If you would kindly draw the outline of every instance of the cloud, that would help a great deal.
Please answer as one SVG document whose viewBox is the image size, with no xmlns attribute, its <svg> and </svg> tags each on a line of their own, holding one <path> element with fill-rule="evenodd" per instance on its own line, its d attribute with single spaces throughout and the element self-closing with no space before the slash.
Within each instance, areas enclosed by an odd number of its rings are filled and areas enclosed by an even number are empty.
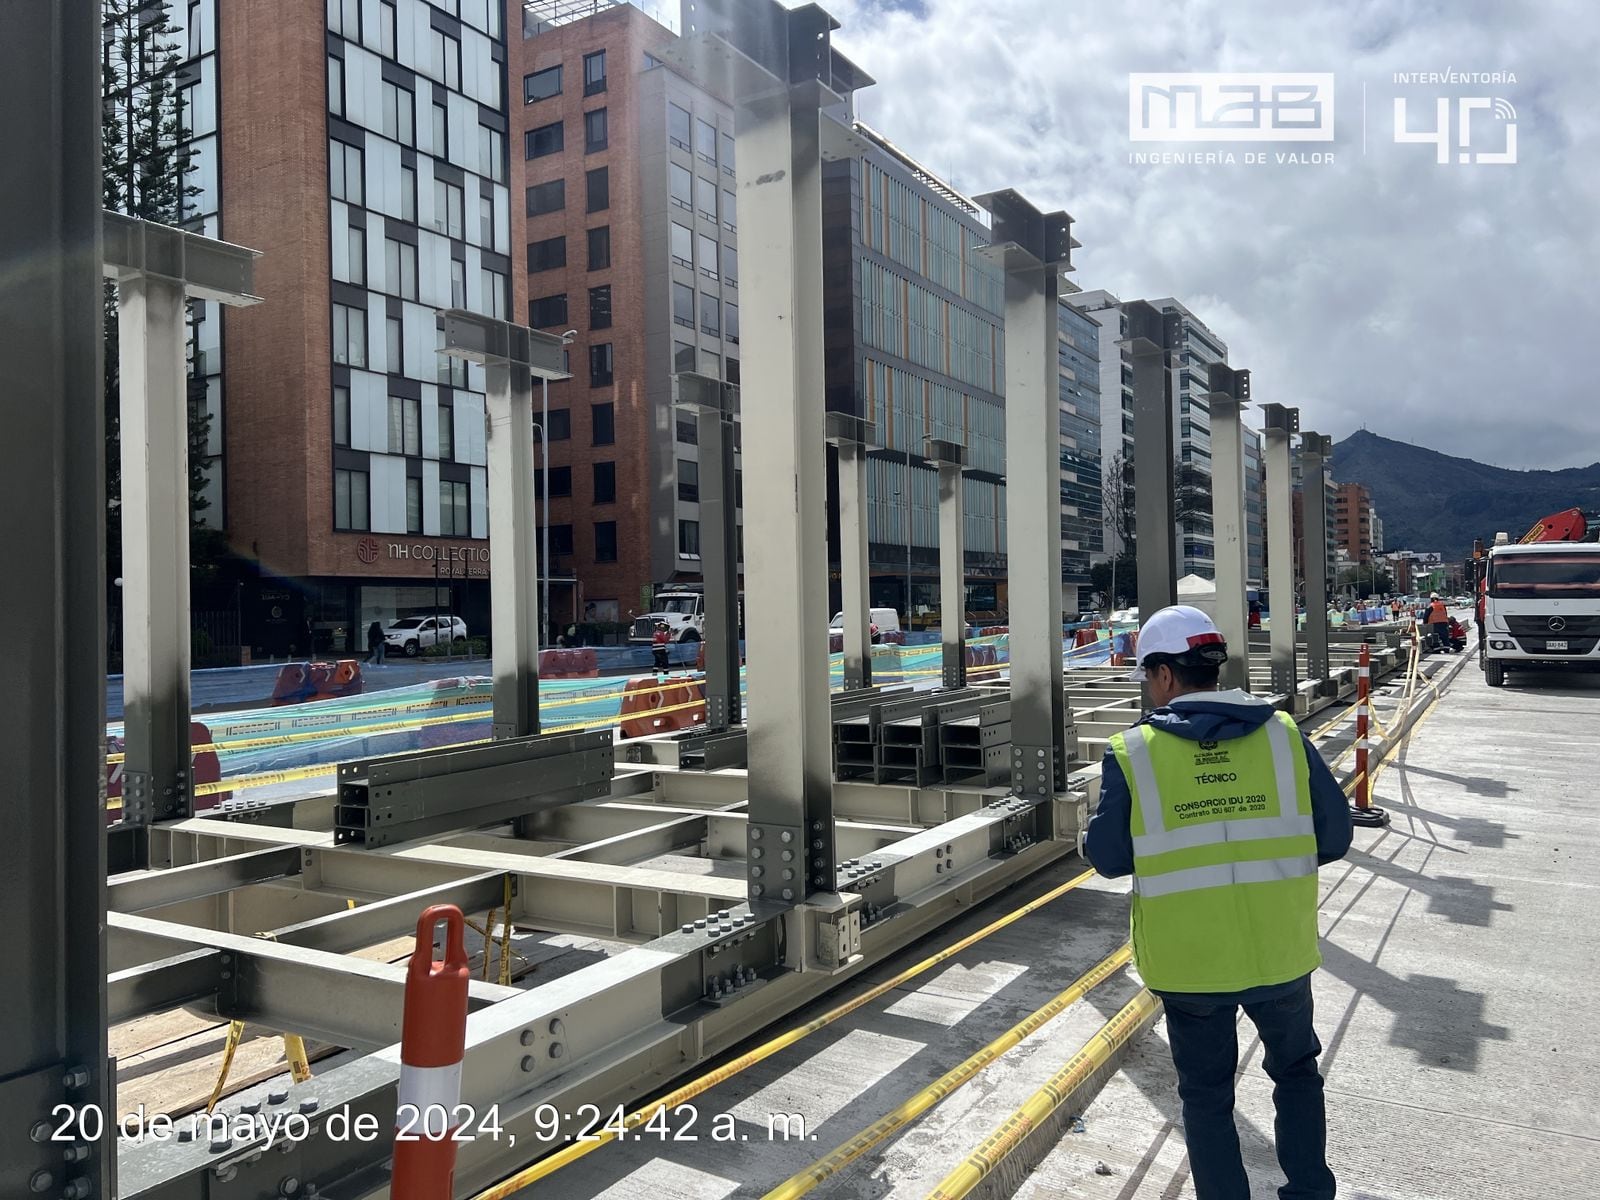
<svg viewBox="0 0 1600 1200">
<path fill-rule="evenodd" d="M 1251 369 L 1257 398 L 1301 406 L 1303 426 L 1341 437 L 1361 425 L 1451 453 L 1519 467 L 1574 465 L 1600 459 L 1600 420 L 1590 348 L 1600 323 L 1600 235 L 1594 215 L 1600 195 L 1600 116 L 1593 105 L 1592 65 L 1600 56 L 1600 23 L 1580 0 L 1501 3 L 1494 0 L 1318 0 L 1290 6 L 1274 0 L 1133 0 L 1118 4 L 1054 0 L 832 0 L 839 47 L 879 81 L 857 97 L 861 117 L 969 194 L 1011 185 L 1045 208 L 1065 207 L 1077 221 L 1076 281 L 1130 298 L 1172 295 L 1184 300 L 1229 344 L 1232 362 Z M 1337 123 L 1333 165 L 1133 165 L 1126 131 L 1129 71 L 1330 70 L 1337 76 Z M 1508 166 L 1436 164 L 1432 146 L 1393 144 L 1393 97 L 1405 95 L 1412 129 L 1430 120 L 1437 95 L 1501 95 L 1517 112 L 1519 162 Z M 1397 87 L 1394 72 L 1515 72 L 1515 84 Z"/>
</svg>

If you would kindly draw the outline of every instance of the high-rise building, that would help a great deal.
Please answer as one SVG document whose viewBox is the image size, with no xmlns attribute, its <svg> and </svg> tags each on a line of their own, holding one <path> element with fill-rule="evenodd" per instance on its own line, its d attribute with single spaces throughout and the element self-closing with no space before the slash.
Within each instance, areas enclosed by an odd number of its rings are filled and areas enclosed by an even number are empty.
<svg viewBox="0 0 1600 1200">
<path fill-rule="evenodd" d="M 194 305 L 196 373 L 205 378 L 212 423 L 209 518 L 227 531 L 246 644 L 266 653 L 347 651 L 361 647 L 370 621 L 447 610 L 465 618 L 473 633 L 487 632 L 488 545 L 483 371 L 439 356 L 438 309 L 453 306 L 506 316 L 510 290 L 503 8 L 486 0 L 463 0 L 447 9 L 417 0 L 299 0 L 265 6 L 196 0 L 169 6 L 181 52 L 188 146 L 192 156 L 190 227 L 261 252 L 254 283 L 265 302 L 243 310 Z"/>
<path fill-rule="evenodd" d="M 1262 436 L 1257 430 L 1244 425 L 1242 429 L 1243 446 L 1245 531 L 1246 543 L 1246 576 L 1247 586 L 1260 588 L 1265 582 L 1265 477 Z"/>
<path fill-rule="evenodd" d="M 1086 610 L 1092 606 L 1091 564 L 1100 557 L 1104 547 L 1104 513 L 1101 450 L 1101 400 L 1100 325 L 1064 300 L 1058 305 L 1058 360 L 1061 449 L 1061 510 L 1063 610 L 1069 612 Z"/>
<path fill-rule="evenodd" d="M 1369 492 L 1365 486 L 1359 483 L 1336 484 L 1334 506 L 1334 541 L 1343 550 L 1351 563 L 1367 564 L 1376 548 L 1373 536 L 1373 514 Z"/>
<path fill-rule="evenodd" d="M 1081 291 L 1064 299 L 1064 303 L 1097 326 L 1102 497 L 1115 496 L 1120 485 L 1124 495 L 1123 514 L 1103 502 L 1103 553 L 1109 557 L 1125 554 L 1128 550 L 1123 523 L 1131 524 L 1133 493 L 1131 470 L 1133 458 L 1133 421 L 1132 370 L 1121 344 L 1127 324 L 1120 299 L 1103 289 Z M 1120 483 L 1115 477 L 1120 471 L 1124 478 Z"/>
</svg>

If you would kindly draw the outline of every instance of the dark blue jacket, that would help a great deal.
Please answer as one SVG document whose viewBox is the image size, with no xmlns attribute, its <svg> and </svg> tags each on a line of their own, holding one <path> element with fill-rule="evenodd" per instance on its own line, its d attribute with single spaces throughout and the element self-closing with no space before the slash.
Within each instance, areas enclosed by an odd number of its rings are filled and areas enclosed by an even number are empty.
<svg viewBox="0 0 1600 1200">
<path fill-rule="evenodd" d="M 1246 736 L 1264 724 L 1276 711 L 1269 703 L 1236 690 L 1189 693 L 1154 711 L 1140 722 L 1190 740 L 1228 740 Z M 1113 878 L 1131 875 L 1135 866 L 1130 820 L 1132 795 L 1114 754 L 1108 747 L 1103 761 L 1099 805 L 1085 832 L 1085 853 L 1100 875 Z M 1319 865 L 1337 861 L 1348 852 L 1353 834 L 1348 800 L 1320 754 L 1303 735 L 1309 764 L 1313 823 Z M 1290 985 L 1275 985 L 1255 991 L 1274 992 Z"/>
</svg>

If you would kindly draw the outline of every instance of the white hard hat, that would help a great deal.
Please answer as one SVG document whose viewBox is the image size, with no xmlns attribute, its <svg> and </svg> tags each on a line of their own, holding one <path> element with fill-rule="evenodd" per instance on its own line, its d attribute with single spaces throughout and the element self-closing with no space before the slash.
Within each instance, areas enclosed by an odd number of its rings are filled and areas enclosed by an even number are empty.
<svg viewBox="0 0 1600 1200">
<path fill-rule="evenodd" d="M 1225 640 L 1209 616 L 1193 606 L 1175 605 L 1160 610 L 1142 623 L 1138 636 L 1137 665 L 1127 678 L 1141 682 L 1147 679 L 1144 663 L 1151 655 L 1166 655 L 1192 665 L 1218 666 L 1228 658 Z"/>
</svg>

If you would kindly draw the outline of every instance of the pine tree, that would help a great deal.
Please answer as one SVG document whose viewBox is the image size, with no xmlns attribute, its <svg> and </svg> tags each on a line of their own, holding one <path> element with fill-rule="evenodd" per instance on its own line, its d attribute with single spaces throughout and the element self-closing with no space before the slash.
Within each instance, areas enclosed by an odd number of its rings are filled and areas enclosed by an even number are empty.
<svg viewBox="0 0 1600 1200">
<path fill-rule="evenodd" d="M 185 218 L 189 199 L 199 191 L 188 182 L 192 168 L 179 75 L 183 61 L 170 20 L 169 0 L 102 0 L 102 140 L 103 204 L 106 209 L 156 223 L 179 226 Z M 119 337 L 115 286 L 107 283 L 104 296 L 108 578 L 121 574 L 119 387 Z M 206 446 L 211 422 L 203 401 L 204 387 L 189 387 L 188 451 L 191 522 L 209 505 L 204 496 Z"/>
</svg>

